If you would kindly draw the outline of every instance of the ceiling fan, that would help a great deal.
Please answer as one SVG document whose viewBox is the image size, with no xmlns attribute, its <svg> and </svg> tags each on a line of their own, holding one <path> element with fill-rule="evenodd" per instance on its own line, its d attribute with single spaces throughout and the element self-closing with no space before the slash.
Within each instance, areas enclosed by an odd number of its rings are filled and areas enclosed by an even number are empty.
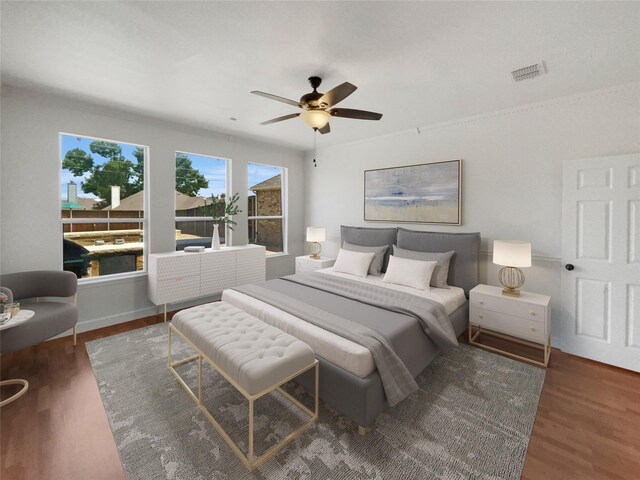
<svg viewBox="0 0 640 480">
<path fill-rule="evenodd" d="M 313 91 L 302 96 L 299 102 L 275 95 L 259 91 L 252 91 L 251 93 L 294 106 L 303 109 L 303 111 L 275 118 L 261 123 L 262 126 L 298 117 L 308 126 L 322 134 L 330 133 L 329 121 L 332 116 L 337 117 L 364 120 L 379 120 L 383 114 L 367 111 L 333 107 L 353 93 L 358 87 L 348 82 L 343 83 L 323 94 L 317 90 L 323 80 L 319 77 L 313 76 L 308 79 Z"/>
</svg>

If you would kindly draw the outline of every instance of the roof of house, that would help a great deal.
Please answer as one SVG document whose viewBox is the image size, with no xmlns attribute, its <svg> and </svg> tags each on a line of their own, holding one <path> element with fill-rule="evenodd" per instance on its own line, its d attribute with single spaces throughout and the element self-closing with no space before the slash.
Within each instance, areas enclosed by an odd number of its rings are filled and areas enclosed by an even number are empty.
<svg viewBox="0 0 640 480">
<path fill-rule="evenodd" d="M 281 175 L 279 174 L 266 180 L 249 188 L 253 191 L 264 190 L 273 190 L 281 188 Z"/>
<path fill-rule="evenodd" d="M 177 191 L 175 193 L 175 210 L 187 210 L 207 205 L 211 203 L 210 199 L 198 196 L 192 197 Z M 119 206 L 114 208 L 110 205 L 104 208 L 104 210 L 143 210 L 144 206 L 144 191 L 139 191 L 139 192 L 121 199 Z"/>
<path fill-rule="evenodd" d="M 69 208 L 67 204 L 74 203 L 81 207 L 85 210 L 92 210 L 97 202 L 97 200 L 92 198 L 87 198 L 77 197 L 74 202 L 70 202 L 63 200 L 61 202 L 61 208 Z M 77 207 L 72 207 L 75 208 Z"/>
</svg>

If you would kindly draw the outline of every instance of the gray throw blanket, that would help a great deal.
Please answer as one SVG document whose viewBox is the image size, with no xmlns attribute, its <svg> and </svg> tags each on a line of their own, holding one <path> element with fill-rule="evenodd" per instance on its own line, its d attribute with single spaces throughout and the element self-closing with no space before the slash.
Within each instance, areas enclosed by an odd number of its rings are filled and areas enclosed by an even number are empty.
<svg viewBox="0 0 640 480">
<path fill-rule="evenodd" d="M 432 300 L 403 292 L 333 275 L 316 272 L 310 272 L 282 277 L 282 279 L 311 287 L 355 300 L 380 308 L 404 314 L 416 318 L 429 338 L 444 352 L 448 351 L 451 347 L 458 345 L 457 339 L 449 318 L 441 304 Z"/>
<path fill-rule="evenodd" d="M 389 405 L 393 406 L 418 389 L 417 384 L 405 365 L 393 350 L 385 337 L 367 326 L 340 317 L 268 288 L 268 282 L 261 284 L 250 284 L 233 289 L 269 304 L 319 327 L 359 344 L 370 350 L 382 382 Z M 417 319 L 427 334 L 436 345 L 445 351 L 458 343 L 448 318 L 441 305 L 432 301 L 404 293 L 335 276 L 318 273 L 308 273 L 284 277 L 280 280 L 290 281 L 352 299 L 381 308 L 409 315 Z"/>
</svg>

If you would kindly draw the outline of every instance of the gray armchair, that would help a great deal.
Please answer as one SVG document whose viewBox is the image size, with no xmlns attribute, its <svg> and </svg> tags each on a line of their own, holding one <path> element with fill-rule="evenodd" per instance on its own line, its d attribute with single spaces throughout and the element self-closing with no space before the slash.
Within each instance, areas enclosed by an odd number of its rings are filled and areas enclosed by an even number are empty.
<svg viewBox="0 0 640 480">
<path fill-rule="evenodd" d="M 0 331 L 0 354 L 10 353 L 39 343 L 72 328 L 73 330 L 73 344 L 76 345 L 76 326 L 78 317 L 76 304 L 77 284 L 77 278 L 74 273 L 65 271 L 30 271 L 10 274 L 0 275 L 0 291 L 6 294 L 10 301 L 19 301 L 21 309 L 31 310 L 35 312 L 34 316 L 19 325 Z M 0 380 L 0 386 L 11 385 L 21 385 L 21 389 L 10 397 L 0 401 L 0 407 L 12 402 L 25 394 L 29 386 L 28 381 L 23 379 Z M 73 302 L 52 300 L 51 297 L 71 297 Z"/>
<path fill-rule="evenodd" d="M 73 344 L 76 345 L 76 327 L 78 316 L 76 303 L 77 283 L 77 278 L 74 273 L 65 271 L 30 271 L 24 272 L 0 275 L 0 285 L 3 291 L 15 301 L 20 302 L 20 308 L 34 311 L 35 315 L 30 319 L 14 327 L 0 331 L 0 353 L 5 354 L 38 344 L 67 330 L 73 329 Z M 71 297 L 71 301 L 53 301 L 50 297 Z"/>
</svg>

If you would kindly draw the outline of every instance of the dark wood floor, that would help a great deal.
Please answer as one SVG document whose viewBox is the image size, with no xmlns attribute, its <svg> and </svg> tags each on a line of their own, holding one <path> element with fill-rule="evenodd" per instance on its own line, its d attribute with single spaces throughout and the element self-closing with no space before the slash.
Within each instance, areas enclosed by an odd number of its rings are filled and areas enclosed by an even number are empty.
<svg viewBox="0 0 640 480">
<path fill-rule="evenodd" d="M 0 409 L 0 478 L 4 480 L 25 479 L 69 480 L 102 479 L 117 480 L 125 477 L 85 348 L 84 342 L 153 324 L 159 321 L 155 316 L 78 335 L 78 344 L 75 350 L 69 337 L 50 341 L 33 348 L 0 357 L 1 379 L 24 378 L 30 382 L 30 389 L 22 398 Z M 570 480 L 607 479 L 627 480 L 640 477 L 640 375 L 586 360 L 554 350 L 547 373 L 522 476 L 525 480 L 556 479 Z M 2 399 L 11 394 L 10 387 L 2 390 Z"/>
</svg>

